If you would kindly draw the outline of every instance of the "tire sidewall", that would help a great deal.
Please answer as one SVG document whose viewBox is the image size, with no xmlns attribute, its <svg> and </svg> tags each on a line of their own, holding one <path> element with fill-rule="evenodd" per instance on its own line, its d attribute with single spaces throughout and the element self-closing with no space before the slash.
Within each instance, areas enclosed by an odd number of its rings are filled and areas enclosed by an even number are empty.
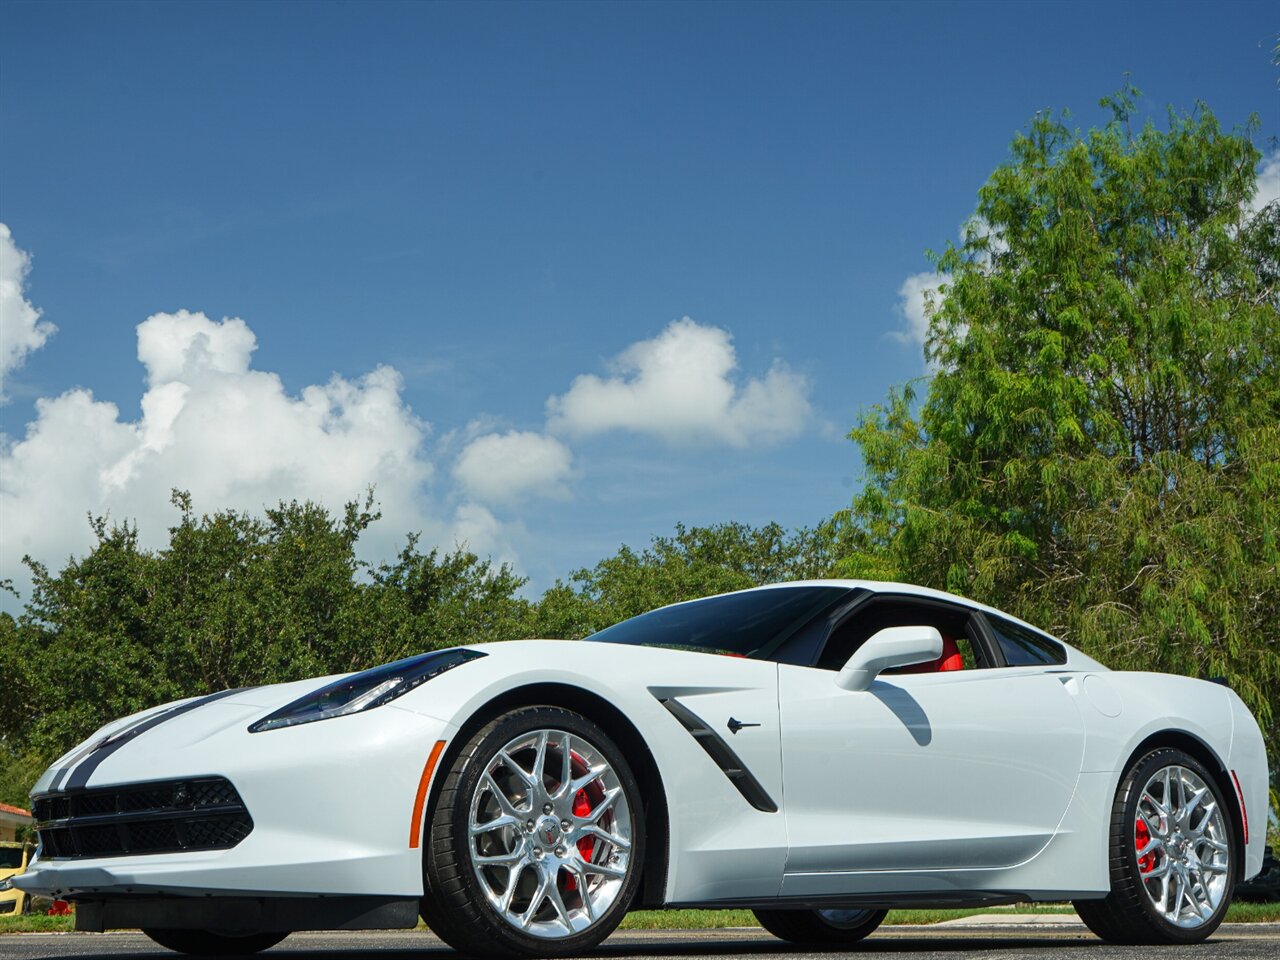
<svg viewBox="0 0 1280 960">
<path fill-rule="evenodd" d="M 610 934 L 625 916 L 639 886 L 643 871 L 645 843 L 645 814 L 639 786 L 623 753 L 601 728 L 581 715 L 559 707 L 542 706 L 518 709 L 502 716 L 479 732 L 467 745 L 454 764 L 459 773 L 454 808 L 449 813 L 454 837 L 469 845 L 470 803 L 480 780 L 497 751 L 522 734 L 541 729 L 561 730 L 587 740 L 600 751 L 613 769 L 623 789 L 632 821 L 632 843 L 628 864 L 628 874 L 618 895 L 605 913 L 589 928 L 571 936 L 552 939 L 533 936 L 516 929 L 494 910 L 474 873 L 470 848 L 454 851 L 461 864 L 459 875 L 468 896 L 491 929 L 486 932 L 506 942 L 513 950 L 529 955 L 563 955 L 592 947 Z"/>
<path fill-rule="evenodd" d="M 863 940 L 880 926 L 887 914 L 886 910 L 866 910 L 867 915 L 855 924 L 846 925 L 834 923 L 823 915 L 819 909 L 813 912 L 815 922 L 828 933 L 825 941 L 833 943 L 851 943 Z"/>
<path fill-rule="evenodd" d="M 821 947 L 848 946 L 859 942 L 876 930 L 885 918 L 887 910 L 871 910 L 865 919 L 852 926 L 835 925 L 822 916 L 818 910 L 802 908 L 789 909 L 757 909 L 753 911 L 758 921 L 767 931 L 779 938 L 795 944 Z"/>
<path fill-rule="evenodd" d="M 173 951 L 195 956 L 242 956 L 254 954 L 271 948 L 284 940 L 290 933 L 262 931 L 235 933 L 193 929 L 143 928 L 142 932 L 157 944 Z"/>
<path fill-rule="evenodd" d="M 1216 780 L 1203 764 L 1188 754 L 1172 748 L 1160 748 L 1149 753 L 1136 763 L 1126 778 L 1127 791 L 1123 801 L 1122 817 L 1117 827 L 1119 835 L 1113 838 L 1120 850 L 1124 878 L 1135 889 L 1136 899 L 1148 922 L 1159 928 L 1170 941 L 1188 943 L 1200 942 L 1212 934 L 1221 923 L 1233 898 L 1239 851 L 1234 824 L 1221 789 Z M 1197 774 L 1209 788 L 1224 817 L 1229 849 L 1229 865 L 1223 898 L 1214 914 L 1208 921 L 1194 928 L 1179 927 L 1169 922 L 1156 908 L 1147 894 L 1138 863 L 1133 834 L 1141 793 L 1151 776 L 1162 768 L 1175 765 L 1187 768 Z"/>
</svg>

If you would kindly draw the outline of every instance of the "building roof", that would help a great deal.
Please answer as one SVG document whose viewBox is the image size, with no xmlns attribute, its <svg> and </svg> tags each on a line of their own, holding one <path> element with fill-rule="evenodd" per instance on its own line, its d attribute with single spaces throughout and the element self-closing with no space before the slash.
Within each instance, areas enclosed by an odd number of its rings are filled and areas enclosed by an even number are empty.
<svg viewBox="0 0 1280 960">
<path fill-rule="evenodd" d="M 7 819 L 17 819 L 23 822 L 30 822 L 32 817 L 30 812 L 18 807 L 0 802 L 0 818 Z"/>
</svg>

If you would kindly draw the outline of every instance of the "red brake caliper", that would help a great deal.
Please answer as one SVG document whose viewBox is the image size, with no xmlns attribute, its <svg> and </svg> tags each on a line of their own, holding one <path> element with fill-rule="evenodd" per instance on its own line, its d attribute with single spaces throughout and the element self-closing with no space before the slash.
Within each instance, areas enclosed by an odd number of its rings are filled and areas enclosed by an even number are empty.
<svg viewBox="0 0 1280 960">
<path fill-rule="evenodd" d="M 593 806 L 587 794 L 586 788 L 578 791 L 574 799 L 573 812 L 576 817 L 583 817 L 589 814 Z M 576 842 L 581 857 L 585 860 L 590 861 L 594 851 L 595 837 L 583 837 Z"/>
<path fill-rule="evenodd" d="M 1135 823 L 1135 852 L 1139 852 L 1149 844 L 1151 838 L 1149 829 L 1143 818 L 1137 817 Z M 1138 865 L 1141 873 L 1149 873 L 1155 866 L 1156 854 L 1154 851 L 1138 858 Z"/>
<path fill-rule="evenodd" d="M 583 817 L 589 814 L 596 804 L 603 799 L 604 791 L 599 781 L 588 784 L 575 794 L 572 810 L 575 817 Z M 596 841 L 594 837 L 582 837 L 576 843 L 581 857 L 585 860 L 590 861 L 594 851 Z M 577 776 L 589 769 L 586 762 L 577 752 L 571 753 L 573 775 Z M 565 875 L 565 890 L 576 890 L 576 880 L 573 876 Z"/>
</svg>

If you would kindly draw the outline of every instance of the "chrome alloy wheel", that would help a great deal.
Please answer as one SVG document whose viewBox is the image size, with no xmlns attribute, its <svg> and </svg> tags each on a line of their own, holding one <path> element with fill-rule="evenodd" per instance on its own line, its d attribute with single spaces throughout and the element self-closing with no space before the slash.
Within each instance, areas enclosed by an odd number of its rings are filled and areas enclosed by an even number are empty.
<svg viewBox="0 0 1280 960">
<path fill-rule="evenodd" d="M 586 930 L 608 911 L 623 888 L 630 863 L 632 816 L 620 779 L 599 749 L 582 737 L 561 730 L 543 729 L 526 733 L 510 741 L 489 760 L 470 800 L 468 849 L 473 870 L 489 903 L 511 926 L 524 933 L 544 939 L 560 939 Z"/>
<path fill-rule="evenodd" d="M 1140 879 L 1155 910 L 1169 923 L 1190 930 L 1209 922 L 1223 902 L 1230 868 L 1231 849 L 1227 823 L 1211 789 L 1194 770 L 1175 765 L 1161 768 L 1150 777 L 1139 796 L 1134 831 L 1134 845 Z"/>
</svg>

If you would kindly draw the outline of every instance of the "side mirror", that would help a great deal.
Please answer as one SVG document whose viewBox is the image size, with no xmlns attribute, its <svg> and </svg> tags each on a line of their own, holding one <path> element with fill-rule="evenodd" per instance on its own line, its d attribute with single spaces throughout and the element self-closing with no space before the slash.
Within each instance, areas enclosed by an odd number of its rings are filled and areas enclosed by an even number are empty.
<svg viewBox="0 0 1280 960">
<path fill-rule="evenodd" d="M 943 642 L 940 632 L 935 627 L 921 626 L 902 626 L 882 629 L 865 641 L 848 661 L 836 677 L 836 686 L 849 691 L 866 691 L 880 672 L 893 667 L 906 666 L 935 660 L 942 656 Z"/>
</svg>

